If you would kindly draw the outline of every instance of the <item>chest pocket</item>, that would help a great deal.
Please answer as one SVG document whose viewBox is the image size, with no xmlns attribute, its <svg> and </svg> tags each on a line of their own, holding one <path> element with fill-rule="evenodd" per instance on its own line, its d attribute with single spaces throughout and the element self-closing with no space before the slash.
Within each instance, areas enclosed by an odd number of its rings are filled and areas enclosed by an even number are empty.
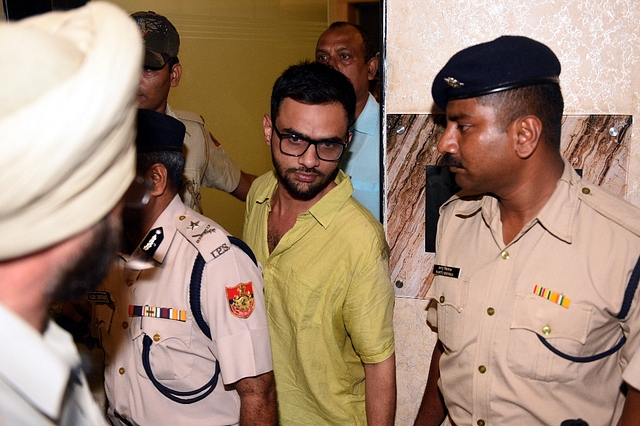
<svg viewBox="0 0 640 426">
<path fill-rule="evenodd" d="M 593 307 L 572 302 L 570 309 L 551 303 L 547 300 L 533 294 L 517 294 L 514 307 L 514 313 L 510 327 L 507 354 L 507 362 L 510 369 L 519 376 L 540 381 L 551 381 L 564 383 L 578 378 L 580 363 L 561 357 L 548 347 L 554 348 L 558 352 L 576 357 L 583 357 L 591 355 L 588 350 L 599 346 L 592 342 L 587 343 L 589 329 L 593 312 Z"/>
<path fill-rule="evenodd" d="M 193 372 L 195 360 L 191 346 L 192 321 L 189 317 L 185 322 L 166 319 L 144 317 L 131 320 L 130 334 L 137 352 L 135 356 L 137 365 L 136 369 L 141 376 L 148 378 L 143 363 L 143 355 L 146 339 L 151 353 L 148 357 L 155 379 L 165 381 L 178 381 L 186 378 Z"/>
<path fill-rule="evenodd" d="M 467 295 L 469 283 L 469 278 L 458 279 L 444 278 L 440 278 L 438 284 L 437 291 L 434 296 L 437 306 L 438 336 L 444 346 L 451 352 L 455 352 L 460 349 L 463 339 L 465 330 L 464 311 Z"/>
</svg>

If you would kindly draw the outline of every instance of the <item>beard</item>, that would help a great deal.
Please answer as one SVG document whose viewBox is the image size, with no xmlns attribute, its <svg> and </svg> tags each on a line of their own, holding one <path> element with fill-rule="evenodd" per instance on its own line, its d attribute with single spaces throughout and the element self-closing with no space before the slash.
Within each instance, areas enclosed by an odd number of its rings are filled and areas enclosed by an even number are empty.
<svg viewBox="0 0 640 426">
<path fill-rule="evenodd" d="M 330 183 L 334 181 L 338 174 L 339 168 L 337 164 L 333 170 L 328 174 L 323 173 L 316 169 L 309 169 L 303 166 L 302 167 L 285 169 L 276 159 L 272 154 L 272 159 L 277 176 L 280 183 L 293 198 L 303 201 L 308 201 L 312 199 L 322 192 Z M 296 182 L 289 176 L 297 172 L 302 172 L 310 174 L 316 174 L 320 179 L 313 183 L 306 183 Z"/>
<path fill-rule="evenodd" d="M 109 215 L 92 227 L 93 234 L 91 242 L 76 256 L 61 268 L 57 284 L 53 291 L 53 300 L 61 302 L 70 300 L 80 297 L 93 290 L 101 283 L 111 267 L 115 259 L 115 253 L 120 248 L 121 228 L 121 220 L 113 215 Z"/>
</svg>

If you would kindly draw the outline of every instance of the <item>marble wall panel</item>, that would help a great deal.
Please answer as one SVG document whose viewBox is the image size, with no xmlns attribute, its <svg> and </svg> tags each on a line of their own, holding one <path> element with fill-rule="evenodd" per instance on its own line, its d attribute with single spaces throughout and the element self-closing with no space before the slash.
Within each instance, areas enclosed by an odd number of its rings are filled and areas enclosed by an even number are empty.
<svg viewBox="0 0 640 426">
<path fill-rule="evenodd" d="M 419 114 L 387 115 L 387 211 L 386 233 L 391 250 L 390 264 L 391 276 L 396 288 L 396 296 L 423 299 L 433 279 L 431 272 L 435 254 L 425 252 L 425 246 L 426 166 L 441 164 L 441 156 L 435 147 L 444 129 L 442 115 Z M 629 159 L 629 141 L 632 125 L 632 117 L 627 115 L 568 115 L 563 118 L 561 147 L 562 153 L 576 169 L 581 169 L 585 179 L 623 197 L 627 195 L 627 175 Z"/>
</svg>

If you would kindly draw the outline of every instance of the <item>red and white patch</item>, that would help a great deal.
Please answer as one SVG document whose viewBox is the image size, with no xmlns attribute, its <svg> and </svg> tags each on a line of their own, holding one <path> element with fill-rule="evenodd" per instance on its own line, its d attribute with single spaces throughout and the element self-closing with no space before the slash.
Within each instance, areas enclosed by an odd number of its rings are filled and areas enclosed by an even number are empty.
<svg viewBox="0 0 640 426">
<path fill-rule="evenodd" d="M 226 293 L 231 313 L 238 318 L 248 318 L 254 310 L 255 303 L 254 292 L 251 281 L 247 283 L 240 283 L 236 286 L 232 287 L 226 287 Z"/>
</svg>

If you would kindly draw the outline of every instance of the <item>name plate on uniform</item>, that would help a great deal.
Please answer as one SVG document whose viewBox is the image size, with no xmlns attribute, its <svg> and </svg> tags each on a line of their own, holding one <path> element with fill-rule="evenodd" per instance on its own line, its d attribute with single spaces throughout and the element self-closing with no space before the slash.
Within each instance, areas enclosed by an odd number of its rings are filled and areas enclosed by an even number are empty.
<svg viewBox="0 0 640 426">
<path fill-rule="evenodd" d="M 435 264 L 433 270 L 433 274 L 436 275 L 444 276 L 454 278 L 459 278 L 460 270 L 460 268 L 451 267 L 443 265 L 439 265 Z"/>
</svg>

